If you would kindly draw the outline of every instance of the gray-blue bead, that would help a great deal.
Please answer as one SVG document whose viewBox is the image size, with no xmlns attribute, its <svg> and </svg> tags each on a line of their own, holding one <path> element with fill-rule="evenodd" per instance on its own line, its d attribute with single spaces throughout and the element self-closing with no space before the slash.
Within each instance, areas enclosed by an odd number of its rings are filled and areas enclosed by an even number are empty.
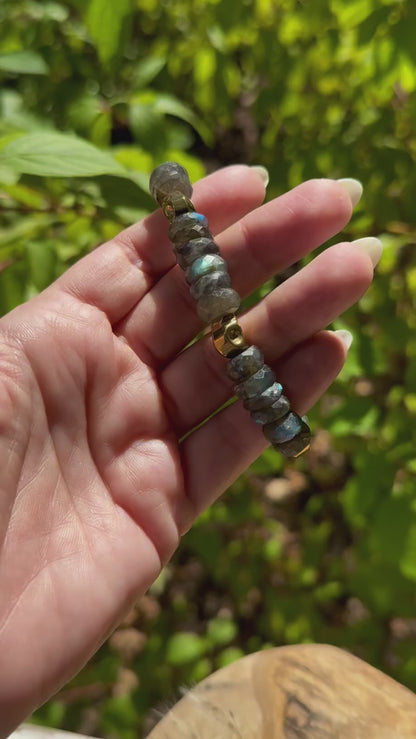
<svg viewBox="0 0 416 739">
<path fill-rule="evenodd" d="M 196 238 L 205 237 L 210 237 L 211 235 L 209 230 L 208 221 L 204 215 L 194 212 L 188 212 L 177 216 L 170 226 L 168 233 L 170 239 L 175 245 L 179 245 Z"/>
<path fill-rule="evenodd" d="M 275 381 L 275 375 L 268 365 L 264 364 L 261 369 L 245 380 L 235 385 L 234 390 L 237 396 L 244 400 L 258 396 L 267 388 L 271 386 Z"/>
<path fill-rule="evenodd" d="M 236 356 L 230 359 L 227 363 L 225 370 L 228 377 L 234 382 L 240 382 L 261 369 L 264 363 L 264 358 L 258 347 L 251 345 Z"/>
<path fill-rule="evenodd" d="M 191 284 L 190 289 L 191 296 L 196 300 L 199 300 L 203 295 L 207 295 L 221 288 L 229 288 L 231 283 L 230 278 L 227 272 L 220 271 L 216 271 L 204 275 Z"/>
<path fill-rule="evenodd" d="M 269 387 L 265 389 L 262 393 L 257 396 L 250 398 L 244 400 L 244 407 L 250 411 L 254 411 L 269 407 L 279 399 L 282 393 L 282 385 L 276 381 Z"/>
<path fill-rule="evenodd" d="M 290 411 L 284 419 L 279 422 L 270 423 L 265 425 L 263 429 L 264 434 L 269 441 L 274 445 L 278 445 L 291 440 L 298 434 L 302 426 L 302 419 L 296 414 Z"/>
<path fill-rule="evenodd" d="M 209 254 L 219 254 L 219 250 L 217 245 L 212 238 L 204 237 L 206 238 L 199 238 L 188 241 L 184 244 L 174 247 L 175 256 L 180 267 L 185 270 L 199 257 Z"/>
<path fill-rule="evenodd" d="M 289 458 L 297 456 L 308 449 L 310 445 L 311 435 L 310 429 L 306 423 L 302 422 L 301 428 L 298 434 L 291 440 L 283 443 L 274 445 L 274 448 L 280 453 Z"/>
<path fill-rule="evenodd" d="M 223 316 L 229 313 L 235 313 L 238 309 L 240 305 L 240 298 L 236 291 L 229 287 L 227 288 L 219 288 L 208 294 L 201 296 L 197 303 L 197 311 L 200 318 L 204 323 L 210 323 L 219 319 Z"/>
<path fill-rule="evenodd" d="M 188 198 L 192 197 L 192 189 L 187 172 L 182 166 L 175 162 L 166 162 L 155 168 L 151 175 L 149 183 L 149 188 L 152 196 L 159 204 L 163 204 L 166 199 L 172 192 L 176 191 L 180 192 Z"/>
<path fill-rule="evenodd" d="M 282 394 L 279 399 L 270 406 L 260 410 L 251 411 L 251 418 L 257 423 L 263 425 L 277 421 L 287 415 L 290 411 L 290 404 L 287 398 Z"/>
<path fill-rule="evenodd" d="M 227 272 L 227 265 L 224 259 L 218 255 L 212 254 L 207 254 L 196 259 L 186 271 L 186 279 L 188 283 L 192 284 L 203 276 L 213 272 Z"/>
</svg>

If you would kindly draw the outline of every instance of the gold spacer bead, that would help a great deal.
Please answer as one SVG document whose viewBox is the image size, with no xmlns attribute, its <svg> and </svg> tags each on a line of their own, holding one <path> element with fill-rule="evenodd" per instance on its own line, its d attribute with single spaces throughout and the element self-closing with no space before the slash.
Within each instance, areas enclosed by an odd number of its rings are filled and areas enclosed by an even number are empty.
<svg viewBox="0 0 416 739">
<path fill-rule="evenodd" d="M 212 337 L 215 348 L 223 357 L 230 358 L 248 347 L 243 335 L 241 326 L 238 323 L 236 316 L 232 314 L 228 314 L 212 324 Z"/>
<path fill-rule="evenodd" d="M 161 205 L 165 217 L 171 222 L 179 215 L 189 212 L 193 212 L 195 209 L 190 199 L 178 191 L 174 191 L 165 199 Z"/>
</svg>

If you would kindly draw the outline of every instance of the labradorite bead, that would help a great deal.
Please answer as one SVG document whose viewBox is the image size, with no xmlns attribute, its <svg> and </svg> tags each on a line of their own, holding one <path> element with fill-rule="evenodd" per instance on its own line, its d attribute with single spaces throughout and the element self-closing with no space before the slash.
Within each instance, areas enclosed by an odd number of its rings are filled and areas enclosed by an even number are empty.
<svg viewBox="0 0 416 739">
<path fill-rule="evenodd" d="M 297 456 L 308 449 L 311 438 L 311 433 L 308 425 L 304 422 L 302 422 L 302 427 L 298 434 L 292 440 L 276 445 L 275 444 L 275 449 L 287 457 L 293 457 Z"/>
<path fill-rule="evenodd" d="M 263 431 L 267 439 L 274 445 L 278 445 L 291 440 L 298 434 L 302 426 L 302 420 L 296 413 L 289 412 L 283 420 L 267 424 L 264 426 Z"/>
<path fill-rule="evenodd" d="M 200 318 L 204 323 L 210 323 L 217 320 L 228 313 L 236 313 L 240 305 L 240 296 L 231 288 L 219 288 L 209 294 L 201 296 L 197 303 L 197 311 Z"/>
<path fill-rule="evenodd" d="M 207 295 L 215 291 L 219 288 L 229 288 L 231 283 L 230 278 L 227 272 L 220 271 L 216 271 L 208 274 L 204 275 L 198 279 L 191 285 L 190 290 L 191 295 L 195 300 L 199 300 L 202 296 Z"/>
<path fill-rule="evenodd" d="M 174 253 L 175 251 L 177 261 L 180 267 L 185 270 L 199 257 L 209 254 L 219 254 L 219 249 L 215 242 L 210 238 L 197 238 L 187 242 L 174 248 Z"/>
<path fill-rule="evenodd" d="M 178 191 L 185 195 L 188 199 L 192 197 L 192 188 L 186 170 L 178 164 L 174 162 L 166 162 L 158 166 L 152 173 L 149 182 L 149 187 L 152 197 L 161 205 L 173 191 Z"/>
<path fill-rule="evenodd" d="M 225 370 L 228 377 L 234 382 L 240 382 L 252 375 L 260 369 L 261 369 L 264 363 L 264 358 L 260 350 L 256 346 L 252 345 L 250 346 L 228 361 Z"/>
<path fill-rule="evenodd" d="M 186 271 L 186 278 L 188 283 L 192 284 L 203 276 L 213 272 L 227 272 L 227 265 L 224 259 L 218 255 L 213 254 L 209 254 L 197 258 Z"/>
<path fill-rule="evenodd" d="M 258 371 L 245 380 L 235 385 L 234 389 L 237 396 L 243 400 L 254 397 L 261 394 L 264 390 L 272 385 L 276 380 L 274 373 L 268 365 L 264 364 Z"/>
<path fill-rule="evenodd" d="M 279 399 L 269 407 L 255 411 L 251 411 L 251 416 L 254 421 L 262 425 L 274 422 L 287 415 L 290 410 L 290 404 L 287 398 L 282 394 Z"/>
<path fill-rule="evenodd" d="M 267 388 L 260 394 L 252 398 L 244 399 L 244 407 L 250 411 L 257 411 L 268 407 L 274 404 L 280 397 L 282 393 L 282 385 L 277 381 Z"/>
<path fill-rule="evenodd" d="M 208 221 L 204 215 L 194 212 L 188 212 L 177 216 L 170 226 L 168 233 L 170 239 L 176 246 L 187 242 L 193 239 L 201 237 L 208 237 L 211 235 L 209 230 Z"/>
</svg>

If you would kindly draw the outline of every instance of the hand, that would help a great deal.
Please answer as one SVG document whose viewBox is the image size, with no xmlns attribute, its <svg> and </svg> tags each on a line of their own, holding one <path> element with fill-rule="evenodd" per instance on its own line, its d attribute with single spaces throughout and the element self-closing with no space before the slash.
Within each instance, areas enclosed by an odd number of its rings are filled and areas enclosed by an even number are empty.
<svg viewBox="0 0 416 739">
<path fill-rule="evenodd" d="M 84 258 L 41 294 L 0 320 L 0 545 L 0 736 L 4 736 L 81 668 L 115 626 L 135 599 L 152 583 L 197 514 L 209 505 L 264 450 L 264 436 L 239 403 L 231 405 L 180 442 L 181 438 L 220 407 L 233 391 L 223 371 L 225 361 L 216 353 L 208 336 L 182 352 L 200 328 L 182 271 L 175 265 L 164 217 L 158 211 Z M 263 207 L 264 187 L 256 170 L 237 165 L 215 173 L 195 186 L 194 204 L 207 216 L 229 267 L 233 285 L 243 296 L 336 233 L 348 222 L 353 204 L 342 184 L 329 180 L 310 181 Z M 329 248 L 240 319 L 248 341 L 258 345 L 284 385 L 296 411 L 303 414 L 328 386 L 343 365 L 346 349 L 337 335 L 321 330 L 362 295 L 372 279 L 373 265 L 367 249 L 346 242 Z"/>
</svg>

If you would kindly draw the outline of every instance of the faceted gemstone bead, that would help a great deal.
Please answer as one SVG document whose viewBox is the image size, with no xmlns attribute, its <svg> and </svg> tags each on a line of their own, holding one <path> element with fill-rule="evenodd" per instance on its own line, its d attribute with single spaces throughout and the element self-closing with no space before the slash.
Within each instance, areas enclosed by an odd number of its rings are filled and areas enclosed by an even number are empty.
<svg viewBox="0 0 416 739">
<path fill-rule="evenodd" d="M 158 166 L 152 173 L 149 182 L 149 187 L 152 197 L 161 205 L 172 192 L 178 191 L 185 195 L 188 199 L 192 197 L 192 188 L 186 170 L 178 164 L 174 162 L 166 162 Z"/>
<path fill-rule="evenodd" d="M 274 445 L 278 445 L 291 440 L 298 434 L 302 426 L 302 420 L 297 414 L 290 412 L 286 416 L 282 421 L 270 423 L 264 426 L 263 431 L 267 439 Z"/>
<path fill-rule="evenodd" d="M 211 236 L 208 225 L 208 221 L 204 215 L 194 212 L 189 212 L 180 215 L 171 223 L 168 234 L 170 239 L 175 245 L 179 245 L 200 237 L 207 237 Z"/>
<path fill-rule="evenodd" d="M 227 272 L 220 271 L 216 271 L 204 275 L 198 279 L 191 285 L 190 290 L 191 295 L 195 300 L 199 300 L 202 296 L 207 295 L 215 291 L 219 288 L 225 288 L 230 287 L 231 281 Z"/>
<path fill-rule="evenodd" d="M 228 361 L 225 371 L 228 377 L 234 382 L 240 382 L 252 375 L 260 369 L 261 369 L 264 363 L 264 358 L 260 350 L 256 346 L 252 345 Z"/>
<path fill-rule="evenodd" d="M 296 457 L 309 448 L 311 437 L 311 433 L 308 425 L 303 421 L 301 428 L 298 434 L 292 439 L 281 444 L 275 445 L 275 449 L 287 457 Z"/>
<path fill-rule="evenodd" d="M 269 365 L 263 364 L 262 368 L 245 380 L 235 385 L 234 390 L 237 396 L 243 400 L 251 398 L 261 394 L 264 390 L 272 385 L 275 381 L 275 376 Z"/>
<path fill-rule="evenodd" d="M 252 398 L 244 399 L 244 406 L 247 410 L 252 411 L 260 410 L 268 407 L 274 404 L 279 399 L 282 394 L 282 385 L 277 381 L 267 388 L 260 394 Z"/>
<path fill-rule="evenodd" d="M 254 421 L 262 425 L 274 422 L 287 415 L 290 411 L 290 404 L 287 398 L 282 394 L 277 401 L 270 406 L 260 410 L 255 411 L 251 411 L 251 416 Z"/>
<path fill-rule="evenodd" d="M 174 248 L 177 261 L 180 267 L 185 270 L 199 257 L 209 254 L 219 254 L 219 250 L 217 244 L 210 238 L 199 238 L 190 240 L 185 243 Z"/>
<path fill-rule="evenodd" d="M 227 272 L 227 265 L 224 259 L 218 255 L 213 254 L 209 254 L 200 257 L 195 260 L 186 271 L 186 278 L 188 283 L 192 284 L 203 276 L 213 272 Z"/>
<path fill-rule="evenodd" d="M 240 305 L 240 296 L 231 288 L 219 288 L 209 294 L 202 296 L 197 303 L 197 311 L 200 318 L 204 323 L 210 323 L 217 320 L 228 313 L 235 313 L 238 309 Z"/>
</svg>

